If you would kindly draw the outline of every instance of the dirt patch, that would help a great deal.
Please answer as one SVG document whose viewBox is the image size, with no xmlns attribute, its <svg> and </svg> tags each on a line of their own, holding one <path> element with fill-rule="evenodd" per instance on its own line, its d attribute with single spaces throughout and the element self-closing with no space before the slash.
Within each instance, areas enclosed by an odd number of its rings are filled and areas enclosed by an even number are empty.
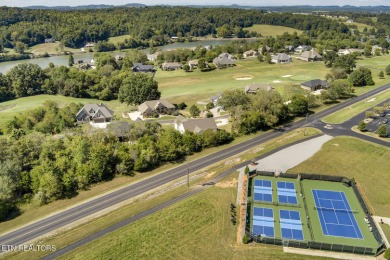
<svg viewBox="0 0 390 260">
<path fill-rule="evenodd" d="M 294 75 L 292 75 L 286 74 L 288 75 L 284 75 L 280 77 L 287 78 L 288 77 L 292 77 Z"/>
<path fill-rule="evenodd" d="M 278 80 L 274 80 L 273 83 L 281 83 L 283 81 Z"/>
<path fill-rule="evenodd" d="M 233 179 L 228 181 L 222 182 L 220 182 L 215 185 L 215 186 L 223 188 L 229 188 L 236 187 L 237 185 L 238 180 L 237 179 Z"/>
<path fill-rule="evenodd" d="M 340 145 L 336 143 L 337 144 L 332 144 L 337 147 Z"/>
</svg>

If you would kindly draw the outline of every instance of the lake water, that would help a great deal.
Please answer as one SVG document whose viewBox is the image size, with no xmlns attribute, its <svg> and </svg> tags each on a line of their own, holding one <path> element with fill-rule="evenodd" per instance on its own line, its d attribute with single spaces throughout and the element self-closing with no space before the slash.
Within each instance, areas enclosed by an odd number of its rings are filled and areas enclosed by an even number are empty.
<svg viewBox="0 0 390 260">
<path fill-rule="evenodd" d="M 66 66 L 68 65 L 68 55 L 63 55 L 61 56 L 55 56 L 43 58 L 25 60 L 5 62 L 0 63 L 0 73 L 6 74 L 10 69 L 19 64 L 25 63 L 29 63 L 38 64 L 42 68 L 46 68 L 50 62 L 57 66 L 63 65 Z M 166 50 L 171 50 L 181 48 L 190 48 L 200 46 L 208 46 L 223 45 L 228 43 L 232 41 L 232 39 L 214 39 L 210 40 L 205 40 L 194 42 L 178 42 L 170 44 L 164 46 L 156 47 L 157 49 Z M 78 54 L 73 54 L 75 62 L 79 60 L 83 60 L 85 62 L 90 62 L 93 57 L 94 53 L 82 53 Z M 245 39 L 249 42 L 258 40 L 254 38 L 249 39 Z M 113 55 L 119 54 L 123 54 L 123 52 L 114 52 Z"/>
</svg>

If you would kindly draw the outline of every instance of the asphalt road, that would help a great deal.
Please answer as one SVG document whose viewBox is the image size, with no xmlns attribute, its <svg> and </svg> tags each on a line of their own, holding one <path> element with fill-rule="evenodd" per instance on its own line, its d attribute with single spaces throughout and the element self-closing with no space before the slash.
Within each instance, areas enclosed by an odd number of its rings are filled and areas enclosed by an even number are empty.
<svg viewBox="0 0 390 260">
<path fill-rule="evenodd" d="M 120 202 L 129 199 L 181 177 L 187 175 L 187 165 L 182 165 L 173 169 L 121 189 L 77 206 L 11 232 L 0 237 L 0 252 L 1 250 L 1 245 L 20 245 L 41 236 L 95 213 Z M 390 84 L 388 84 L 364 94 L 307 117 L 307 119 L 303 119 L 295 123 L 265 134 L 210 155 L 188 163 L 189 171 L 192 172 L 199 170 L 239 153 L 247 151 L 253 147 L 268 141 L 285 133 L 309 124 L 315 123 L 323 117 L 343 108 L 349 106 L 370 96 L 389 88 Z"/>
</svg>

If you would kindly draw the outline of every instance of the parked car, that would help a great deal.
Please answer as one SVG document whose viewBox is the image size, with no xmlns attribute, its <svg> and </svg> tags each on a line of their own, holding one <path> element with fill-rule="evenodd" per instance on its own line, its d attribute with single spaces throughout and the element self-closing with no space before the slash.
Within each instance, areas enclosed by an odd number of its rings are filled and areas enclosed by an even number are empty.
<svg viewBox="0 0 390 260">
<path fill-rule="evenodd" d="M 382 122 L 383 124 L 387 124 L 388 123 L 388 119 L 384 119 Z"/>
</svg>

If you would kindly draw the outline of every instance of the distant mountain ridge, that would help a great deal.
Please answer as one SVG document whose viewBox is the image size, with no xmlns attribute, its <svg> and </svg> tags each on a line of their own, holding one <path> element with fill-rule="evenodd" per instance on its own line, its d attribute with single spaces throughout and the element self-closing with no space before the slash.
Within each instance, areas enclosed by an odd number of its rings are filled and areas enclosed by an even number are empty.
<svg viewBox="0 0 390 260">
<path fill-rule="evenodd" d="M 277 12 L 305 12 L 328 11 L 333 12 L 337 11 L 342 12 L 379 12 L 390 13 L 390 6 L 350 6 L 352 5 L 336 6 L 333 5 L 329 6 L 318 6 L 304 5 L 282 6 L 247 6 L 234 4 L 232 5 L 181 5 L 181 6 L 197 8 L 228 8 L 251 9 L 258 9 Z M 99 9 L 113 8 L 126 7 L 139 8 L 148 7 L 148 5 L 136 3 L 130 3 L 125 5 L 108 5 L 104 4 L 96 5 L 69 6 L 34 6 L 22 7 L 28 9 L 44 9 L 67 10 Z M 157 5 L 168 7 L 178 5 Z"/>
</svg>

